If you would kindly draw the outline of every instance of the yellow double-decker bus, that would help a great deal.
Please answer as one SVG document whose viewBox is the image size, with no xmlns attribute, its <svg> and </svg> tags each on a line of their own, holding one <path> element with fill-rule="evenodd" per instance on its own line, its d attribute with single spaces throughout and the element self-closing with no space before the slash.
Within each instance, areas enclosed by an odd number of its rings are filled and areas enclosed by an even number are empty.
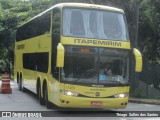
<svg viewBox="0 0 160 120">
<path fill-rule="evenodd" d="M 23 91 L 26 88 L 35 93 L 39 96 L 39 101 L 41 105 L 44 104 L 49 108 L 51 103 L 59 107 L 82 108 L 124 108 L 127 106 L 129 95 L 129 81 L 130 59 L 132 52 L 135 59 L 135 71 L 140 72 L 142 68 L 142 57 L 140 52 L 135 48 L 131 48 L 125 15 L 123 10 L 116 8 L 92 4 L 72 3 L 61 3 L 56 5 L 36 16 L 27 22 L 18 27 L 15 47 L 14 80 L 18 83 L 19 89 Z"/>
</svg>

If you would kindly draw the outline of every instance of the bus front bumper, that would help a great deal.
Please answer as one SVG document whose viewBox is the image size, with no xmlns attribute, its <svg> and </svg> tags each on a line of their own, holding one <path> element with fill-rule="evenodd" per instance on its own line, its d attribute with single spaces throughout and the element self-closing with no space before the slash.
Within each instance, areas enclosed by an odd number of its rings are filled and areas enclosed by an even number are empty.
<svg viewBox="0 0 160 120">
<path fill-rule="evenodd" d="M 76 108 L 114 108 L 112 109 L 116 108 L 114 109 L 121 108 L 125 108 L 127 106 L 128 102 L 128 97 L 120 98 L 91 98 L 79 97 L 75 97 L 71 96 L 61 95 L 60 100 L 58 106 L 61 107 Z"/>
</svg>

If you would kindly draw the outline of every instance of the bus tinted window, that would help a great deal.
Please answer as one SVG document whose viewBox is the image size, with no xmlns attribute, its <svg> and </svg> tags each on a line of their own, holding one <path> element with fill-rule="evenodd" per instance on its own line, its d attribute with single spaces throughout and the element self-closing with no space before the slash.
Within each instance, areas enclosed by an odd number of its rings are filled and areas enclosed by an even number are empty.
<svg viewBox="0 0 160 120">
<path fill-rule="evenodd" d="M 48 13 L 47 13 L 43 15 L 38 18 L 38 24 L 37 35 L 41 35 L 47 33 L 51 32 L 50 31 L 51 15 L 49 11 Z"/>
<path fill-rule="evenodd" d="M 53 15 L 52 22 L 52 30 L 54 31 L 52 31 L 55 37 L 56 34 L 57 35 L 59 36 L 60 34 L 60 19 L 61 21 L 60 17 L 60 13 L 59 9 L 55 9 L 57 10 L 53 10 L 53 14 L 52 17 Z"/>
<path fill-rule="evenodd" d="M 17 33 L 17 37 L 16 41 L 19 41 L 24 40 L 38 36 L 43 34 L 51 32 L 50 31 L 50 24 L 51 20 L 50 13 L 49 11 L 48 13 L 43 14 L 45 15 L 41 15 L 41 16 L 36 18 L 20 27 L 19 29 L 18 27 Z"/>
<path fill-rule="evenodd" d="M 28 23 L 24 25 L 17 30 L 17 41 L 28 39 L 33 37 L 37 36 L 37 29 L 38 23 L 37 25 L 38 20 L 37 19 L 33 19 L 35 20 L 31 21 Z"/>
<path fill-rule="evenodd" d="M 23 56 L 23 68 L 31 70 L 35 70 L 41 72 L 47 73 L 48 71 L 48 66 L 49 54 L 47 53 L 24 53 Z"/>
<path fill-rule="evenodd" d="M 58 75 L 59 77 L 58 70 L 56 67 L 56 63 L 57 51 L 57 46 L 60 41 L 60 23 L 61 19 L 60 14 L 60 10 L 56 8 L 57 9 L 53 9 L 52 13 L 53 11 L 52 18 L 52 62 L 51 60 L 52 67 L 51 65 L 52 71 L 53 77 L 55 77 L 58 81 Z"/>
<path fill-rule="evenodd" d="M 73 82 L 81 84 L 115 84 L 119 83 L 123 84 L 127 84 L 129 79 L 129 53 L 127 50 L 113 49 L 100 48 L 96 47 L 93 48 L 91 47 L 65 46 L 65 59 L 63 73 L 62 81 L 67 82 Z"/>
<path fill-rule="evenodd" d="M 63 35 L 66 36 L 81 37 L 88 38 L 105 39 L 114 40 L 118 40 L 127 41 L 128 39 L 128 34 L 125 22 L 124 16 L 122 13 L 118 13 L 106 11 L 102 11 L 85 9 L 83 9 L 65 8 L 63 11 Z"/>
</svg>

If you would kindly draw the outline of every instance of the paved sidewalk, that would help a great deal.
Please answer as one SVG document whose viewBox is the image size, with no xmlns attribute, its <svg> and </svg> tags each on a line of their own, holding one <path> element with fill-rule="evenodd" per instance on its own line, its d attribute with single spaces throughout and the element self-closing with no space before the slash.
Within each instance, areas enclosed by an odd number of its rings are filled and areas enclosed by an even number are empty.
<svg viewBox="0 0 160 120">
<path fill-rule="evenodd" d="M 129 102 L 138 103 L 151 104 L 160 105 L 160 99 L 151 99 L 137 98 L 129 98 Z"/>
</svg>

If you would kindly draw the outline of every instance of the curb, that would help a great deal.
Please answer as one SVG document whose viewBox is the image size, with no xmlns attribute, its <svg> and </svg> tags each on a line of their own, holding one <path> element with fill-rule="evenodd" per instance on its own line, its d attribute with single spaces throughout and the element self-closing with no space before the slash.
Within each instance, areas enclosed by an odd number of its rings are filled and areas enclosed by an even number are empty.
<svg viewBox="0 0 160 120">
<path fill-rule="evenodd" d="M 160 105 L 160 99 L 149 99 L 135 98 L 129 98 L 129 102 L 136 103 L 149 104 Z"/>
</svg>

